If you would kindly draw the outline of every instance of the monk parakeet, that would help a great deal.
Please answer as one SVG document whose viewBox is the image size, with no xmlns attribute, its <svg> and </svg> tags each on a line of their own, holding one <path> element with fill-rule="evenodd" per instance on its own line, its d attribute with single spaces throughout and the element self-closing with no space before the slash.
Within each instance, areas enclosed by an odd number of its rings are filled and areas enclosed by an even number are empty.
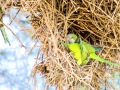
<svg viewBox="0 0 120 90">
<path fill-rule="evenodd" d="M 5 31 L 5 29 L 1 22 L 0 23 L 0 29 L 2 33 L 4 39 L 6 43 L 9 43 L 9 46 L 10 44 L 9 40 Z M 0 21 L 2 21 L 2 16 L 3 18 L 2 12 L 2 8 L 0 6 Z"/>
<path fill-rule="evenodd" d="M 63 42 L 59 41 L 61 43 L 67 47 L 69 48 L 69 49 L 72 53 L 75 59 L 78 60 L 77 63 L 79 65 L 87 64 L 89 60 L 89 58 L 98 60 L 99 61 L 114 65 L 119 66 L 120 66 L 120 65 L 113 63 L 109 61 L 103 59 L 99 57 L 95 54 L 95 50 L 96 52 L 95 48 L 94 48 L 89 44 L 81 40 L 79 43 L 74 43 L 72 39 L 70 42 L 70 40 L 68 41 L 72 44 L 67 44 Z M 75 40 L 75 42 L 77 37 L 74 33 L 72 38 L 76 39 Z"/>
</svg>

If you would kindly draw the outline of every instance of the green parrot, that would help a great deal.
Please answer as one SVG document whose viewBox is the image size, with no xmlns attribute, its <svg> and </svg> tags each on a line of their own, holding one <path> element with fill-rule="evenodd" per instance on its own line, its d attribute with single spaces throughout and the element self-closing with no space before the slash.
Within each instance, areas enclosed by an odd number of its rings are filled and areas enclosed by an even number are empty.
<svg viewBox="0 0 120 90">
<path fill-rule="evenodd" d="M 85 42 L 80 39 L 80 42 L 76 43 L 73 42 L 76 42 L 77 36 L 74 34 L 72 34 L 72 36 L 69 34 L 71 37 L 72 39 L 73 37 L 72 41 L 70 38 L 69 40 L 70 44 L 67 44 L 61 41 L 58 41 L 67 47 L 69 48 L 69 49 L 72 53 L 74 57 L 77 61 L 77 64 L 80 65 L 84 65 L 88 63 L 89 59 L 89 58 L 99 60 L 97 61 L 103 62 L 114 65 L 119 66 L 120 66 L 120 65 L 113 63 L 109 61 L 103 59 L 99 57 L 95 54 L 95 51 L 98 51 L 99 49 L 94 50 L 96 49 L 89 44 Z M 83 49 L 83 51 L 80 50 Z"/>
<path fill-rule="evenodd" d="M 2 33 L 4 40 L 6 43 L 9 43 L 9 46 L 10 44 L 9 40 L 5 31 L 5 29 L 1 22 L 0 23 L 0 29 Z M 2 16 L 3 18 L 2 12 L 2 8 L 0 6 L 0 21 L 2 21 Z"/>
<path fill-rule="evenodd" d="M 71 44 L 72 43 L 79 43 L 80 45 L 82 58 L 83 56 L 83 46 L 84 48 L 85 49 L 88 56 L 84 58 L 87 58 L 81 62 L 84 62 L 81 64 L 87 64 L 89 60 L 89 52 L 87 51 L 85 46 L 83 45 L 86 44 L 88 44 L 89 46 L 89 44 L 83 41 L 82 41 L 80 36 L 78 37 L 74 34 L 68 34 L 66 38 L 67 43 Z M 100 47 L 96 47 L 92 46 L 95 50 L 96 51 L 102 50 L 104 48 Z M 78 60 L 78 63 L 80 63 L 80 60 Z M 68 42 L 68 40 L 69 40 L 69 41 Z M 83 44 L 83 43 L 84 43 L 85 44 Z M 90 45 L 90 47 L 91 47 L 91 46 Z"/>
</svg>

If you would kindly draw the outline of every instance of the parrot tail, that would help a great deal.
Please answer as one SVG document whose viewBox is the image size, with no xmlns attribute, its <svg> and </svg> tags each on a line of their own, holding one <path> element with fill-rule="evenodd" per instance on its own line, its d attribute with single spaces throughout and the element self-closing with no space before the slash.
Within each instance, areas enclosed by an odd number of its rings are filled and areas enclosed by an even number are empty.
<svg viewBox="0 0 120 90">
<path fill-rule="evenodd" d="M 103 62 L 114 65 L 119 66 L 120 66 L 120 65 L 113 63 L 109 61 L 103 59 L 99 57 L 94 53 L 90 53 L 90 58 L 95 59 L 101 62 Z"/>
<path fill-rule="evenodd" d="M 68 47 L 68 44 L 65 43 L 59 40 L 58 39 L 59 42 L 67 47 Z"/>
</svg>

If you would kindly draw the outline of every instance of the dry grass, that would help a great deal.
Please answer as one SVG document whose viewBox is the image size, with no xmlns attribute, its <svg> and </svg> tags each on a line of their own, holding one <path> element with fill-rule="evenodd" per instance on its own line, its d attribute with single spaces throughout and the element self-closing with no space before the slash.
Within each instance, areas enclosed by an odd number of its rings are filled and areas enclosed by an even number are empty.
<svg viewBox="0 0 120 90">
<path fill-rule="evenodd" d="M 57 85 L 58 90 L 62 90 L 66 88 L 68 90 L 77 90 L 81 88 L 82 86 L 86 86 L 87 90 L 91 90 L 110 89 L 118 89 L 116 84 L 115 83 L 115 78 L 114 76 L 116 72 L 118 72 L 120 76 L 120 71 L 119 67 L 114 66 L 96 61 L 95 60 L 91 60 L 88 65 L 80 66 L 77 65 L 74 59 L 70 58 L 71 54 L 64 50 L 64 46 L 59 43 L 58 40 L 65 41 L 65 40 L 67 33 L 74 33 L 77 35 L 81 34 L 82 40 L 83 40 L 95 46 L 103 46 L 104 49 L 96 53 L 102 58 L 108 60 L 115 63 L 120 63 L 119 59 L 120 59 L 119 53 L 120 45 L 120 1 L 118 0 L 19 0 L 16 2 L 17 0 L 6 0 L 6 2 L 2 2 L 1 4 L 5 4 L 4 5 L 3 9 L 9 9 L 9 7 L 16 8 L 20 9 L 27 13 L 30 12 L 29 16 L 28 17 L 32 19 L 29 21 L 31 25 L 34 29 L 23 30 L 26 31 L 30 31 L 34 32 L 35 38 L 38 38 L 36 43 L 39 41 L 41 41 L 41 45 L 38 52 L 37 59 L 35 66 L 34 66 L 31 74 L 34 78 L 37 72 L 38 73 L 40 74 L 42 78 L 46 78 L 44 82 L 48 85 L 47 87 L 51 86 L 55 86 Z M 32 49 L 36 48 L 36 44 L 35 44 L 33 48 Z"/>
</svg>

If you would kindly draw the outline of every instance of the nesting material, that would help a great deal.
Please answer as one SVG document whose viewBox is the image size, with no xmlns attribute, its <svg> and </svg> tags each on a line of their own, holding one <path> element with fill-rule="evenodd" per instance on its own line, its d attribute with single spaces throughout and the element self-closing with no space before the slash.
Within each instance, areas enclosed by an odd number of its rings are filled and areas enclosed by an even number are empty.
<svg viewBox="0 0 120 90">
<path fill-rule="evenodd" d="M 102 58 L 112 62 L 120 64 L 120 58 L 119 54 L 120 44 L 120 4 L 119 0 L 15 0 L 6 0 L 6 2 L 2 2 L 1 5 L 3 4 L 5 5 L 2 9 L 15 8 L 20 9 L 30 14 L 26 17 L 29 17 L 31 19 L 29 22 L 34 29 L 30 29 L 27 31 L 31 31 L 34 32 L 34 35 L 37 40 L 38 41 L 36 42 L 41 41 L 41 45 L 38 47 L 40 47 L 38 51 L 37 60 L 31 72 L 31 76 L 32 74 L 34 78 L 36 74 L 36 73 L 40 74 L 42 78 L 45 78 L 45 82 L 47 86 L 47 88 L 53 86 L 57 86 L 55 87 L 59 90 L 77 90 L 81 88 L 82 87 L 86 87 L 87 89 L 85 90 L 93 90 L 110 89 L 108 90 L 114 89 L 118 89 L 117 84 L 115 80 L 115 76 L 116 72 L 120 75 L 120 71 L 119 67 L 100 62 L 99 62 L 95 60 L 90 60 L 90 62 L 86 65 L 82 66 L 78 66 L 71 53 L 66 50 L 64 46 L 59 43 L 58 40 L 65 42 L 67 33 L 73 33 L 77 35 L 80 35 L 83 41 L 87 42 L 95 46 L 102 46 L 103 50 L 96 52 L 97 55 Z M 35 44 L 33 48 L 32 49 L 36 48 L 36 44 Z"/>
</svg>

